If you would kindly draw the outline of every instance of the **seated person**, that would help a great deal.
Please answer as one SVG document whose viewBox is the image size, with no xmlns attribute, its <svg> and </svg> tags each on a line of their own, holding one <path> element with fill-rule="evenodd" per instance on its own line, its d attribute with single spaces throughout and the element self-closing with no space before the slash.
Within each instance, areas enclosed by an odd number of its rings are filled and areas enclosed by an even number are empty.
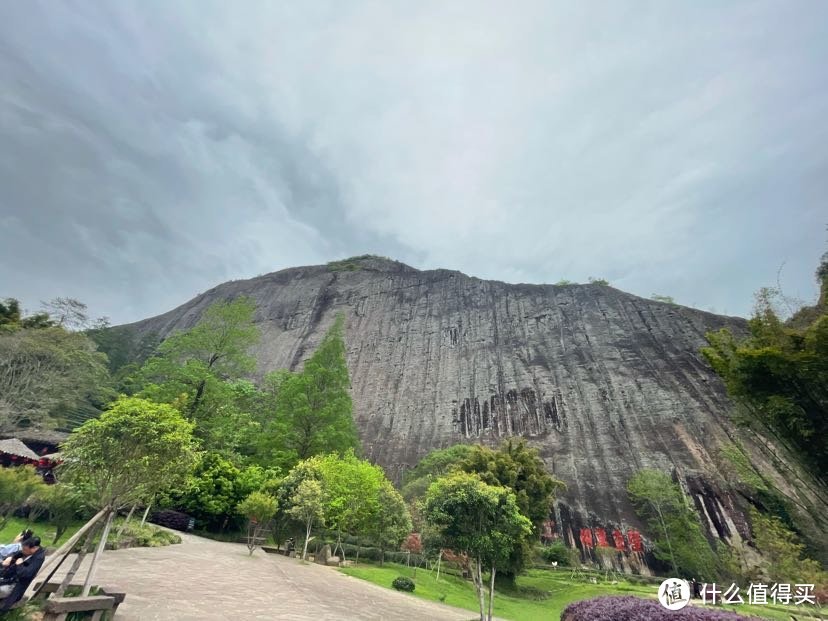
<svg viewBox="0 0 828 621">
<path fill-rule="evenodd" d="M 45 557 L 45 552 L 41 546 L 40 537 L 32 536 L 21 542 L 21 551 L 7 558 L 2 563 L 2 574 L 0 574 L 0 598 L 5 598 L 0 600 L 0 612 L 8 610 L 21 599 L 29 585 L 33 580 L 43 564 Z"/>
<path fill-rule="evenodd" d="M 21 548 L 20 542 L 33 536 L 32 530 L 27 529 L 23 531 L 15 537 L 12 543 L 0 547 L 0 563 L 8 557 L 17 554 Z"/>
</svg>

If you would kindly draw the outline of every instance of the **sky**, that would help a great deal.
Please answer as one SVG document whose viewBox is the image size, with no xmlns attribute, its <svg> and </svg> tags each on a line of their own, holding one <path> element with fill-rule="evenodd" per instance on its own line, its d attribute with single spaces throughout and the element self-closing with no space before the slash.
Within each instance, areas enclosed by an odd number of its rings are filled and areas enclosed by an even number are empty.
<svg viewBox="0 0 828 621">
<path fill-rule="evenodd" d="M 733 315 L 749 315 L 755 290 L 780 281 L 786 294 L 812 301 L 816 291 L 813 273 L 828 242 L 828 3 L 822 0 L 647 2 L 329 1 L 30 1 L 0 3 L 0 297 L 15 296 L 30 310 L 59 295 L 86 301 L 91 314 L 123 323 L 162 313 L 222 282 L 367 253 L 387 256 L 421 269 L 444 268 L 508 282 L 548 283 L 602 277 L 618 288 L 643 296 L 670 295 L 679 303 Z"/>
</svg>

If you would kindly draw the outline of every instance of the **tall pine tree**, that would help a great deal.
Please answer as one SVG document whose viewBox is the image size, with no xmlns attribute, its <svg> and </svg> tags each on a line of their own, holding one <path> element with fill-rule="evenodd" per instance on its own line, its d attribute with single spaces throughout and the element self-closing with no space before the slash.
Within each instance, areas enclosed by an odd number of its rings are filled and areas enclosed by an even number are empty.
<svg viewBox="0 0 828 621">
<path fill-rule="evenodd" d="M 353 405 L 349 391 L 350 382 L 345 355 L 344 332 L 344 320 L 340 315 L 325 336 L 318 348 L 306 363 L 302 372 L 286 377 L 279 389 L 275 419 L 268 434 L 277 442 L 272 456 L 283 468 L 288 469 L 298 462 L 314 455 L 333 452 L 342 453 L 351 448 L 358 449 L 359 443 L 352 415 Z"/>
</svg>

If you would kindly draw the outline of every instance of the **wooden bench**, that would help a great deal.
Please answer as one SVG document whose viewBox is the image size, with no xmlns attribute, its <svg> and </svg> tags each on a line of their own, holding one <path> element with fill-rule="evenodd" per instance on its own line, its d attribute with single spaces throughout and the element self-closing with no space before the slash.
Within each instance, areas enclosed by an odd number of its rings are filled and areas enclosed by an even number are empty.
<svg viewBox="0 0 828 621">
<path fill-rule="evenodd" d="M 113 617 L 119 606 L 124 600 L 126 596 L 125 592 L 119 590 L 117 586 L 98 586 L 98 595 L 105 596 L 113 598 L 114 602 L 111 608 Z M 41 583 L 35 583 L 34 589 L 37 594 L 33 599 L 38 600 L 44 600 L 57 590 L 61 582 L 49 582 L 41 587 Z M 82 585 L 78 584 L 70 584 L 68 588 L 78 589 L 82 589 Z M 63 598 L 64 599 L 77 599 L 73 597 Z"/>
<path fill-rule="evenodd" d="M 99 595 L 94 596 L 80 597 L 52 597 L 46 600 L 43 609 L 44 612 L 43 621 L 65 621 L 69 613 L 76 612 L 93 612 L 92 621 L 100 621 L 104 612 L 112 610 L 115 606 L 115 598 L 111 596 Z"/>
</svg>

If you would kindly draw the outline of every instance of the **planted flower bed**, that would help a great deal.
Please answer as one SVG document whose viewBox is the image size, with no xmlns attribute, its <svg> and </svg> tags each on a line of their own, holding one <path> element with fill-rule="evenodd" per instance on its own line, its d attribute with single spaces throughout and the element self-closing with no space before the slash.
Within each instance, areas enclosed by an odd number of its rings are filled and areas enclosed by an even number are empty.
<svg viewBox="0 0 828 621">
<path fill-rule="evenodd" d="M 709 609 L 691 605 L 677 611 L 666 610 L 658 601 L 628 596 L 605 596 L 580 601 L 569 605 L 563 612 L 560 621 L 752 621 L 760 621 L 755 617 L 747 617 L 730 612 Z"/>
</svg>

